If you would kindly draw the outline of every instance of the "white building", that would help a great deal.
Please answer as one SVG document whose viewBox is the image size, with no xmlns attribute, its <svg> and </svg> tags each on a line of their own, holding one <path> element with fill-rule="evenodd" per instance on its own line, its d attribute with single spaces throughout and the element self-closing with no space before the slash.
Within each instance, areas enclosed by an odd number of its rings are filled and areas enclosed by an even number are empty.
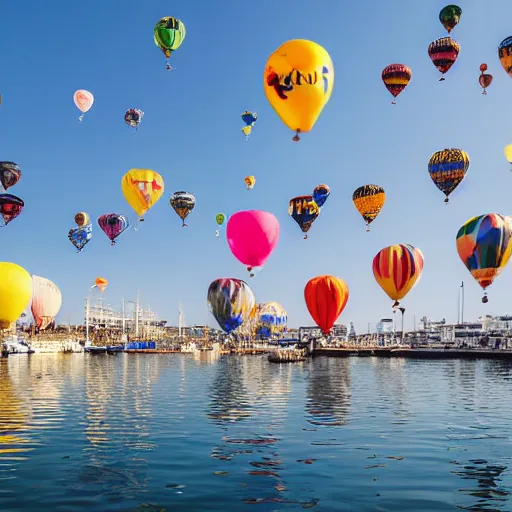
<svg viewBox="0 0 512 512">
<path fill-rule="evenodd" d="M 387 319 L 381 319 L 376 325 L 376 330 L 377 334 L 392 334 L 394 329 L 393 323 L 393 319 L 385 318 Z"/>
</svg>

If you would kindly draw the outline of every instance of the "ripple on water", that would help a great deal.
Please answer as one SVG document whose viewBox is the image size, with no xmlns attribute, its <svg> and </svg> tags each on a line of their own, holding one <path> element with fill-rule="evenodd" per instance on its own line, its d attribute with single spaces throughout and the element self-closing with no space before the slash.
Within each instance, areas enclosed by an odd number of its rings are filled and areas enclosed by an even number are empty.
<svg viewBox="0 0 512 512">
<path fill-rule="evenodd" d="M 511 440 L 512 408 L 512 365 L 490 361 L 416 361 L 401 359 L 316 358 L 301 365 L 272 365 L 263 357 L 213 357 L 186 355 L 121 355 L 116 356 L 50 355 L 12 357 L 0 363 L 0 497 L 5 507 L 26 510 L 44 508 L 57 511 L 192 510 L 245 510 L 251 505 L 260 510 L 295 510 L 311 508 L 328 511 L 381 510 L 512 510 Z"/>
</svg>

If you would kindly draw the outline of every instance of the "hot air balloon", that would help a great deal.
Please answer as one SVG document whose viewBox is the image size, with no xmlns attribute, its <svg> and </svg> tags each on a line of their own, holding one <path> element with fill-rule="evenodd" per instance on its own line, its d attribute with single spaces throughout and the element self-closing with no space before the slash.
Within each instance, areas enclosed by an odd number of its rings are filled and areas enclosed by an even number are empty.
<svg viewBox="0 0 512 512">
<path fill-rule="evenodd" d="M 498 276 L 507 264 L 512 253 L 512 222 L 510 218 L 494 213 L 474 217 L 468 220 L 459 230 L 456 237 L 456 245 L 459 256 L 472 275 L 484 290 L 493 283 L 494 279 Z M 486 291 L 481 302 L 488 302 Z"/>
<path fill-rule="evenodd" d="M 106 289 L 108 285 L 108 280 L 102 277 L 99 277 L 95 279 L 95 283 L 92 288 L 96 287 L 97 288 L 103 293 Z"/>
<path fill-rule="evenodd" d="M 210 285 L 208 290 L 207 299 L 210 310 L 222 329 L 229 334 L 241 326 L 243 322 L 247 320 L 255 308 L 256 300 L 253 292 L 246 282 L 233 278 L 221 278 L 213 281 Z"/>
<path fill-rule="evenodd" d="M 77 225 L 77 226 L 82 227 L 90 223 L 90 219 L 89 215 L 85 212 L 80 212 L 75 215 L 74 220 Z"/>
<path fill-rule="evenodd" d="M 255 177 L 251 175 L 252 176 L 246 176 L 244 179 L 244 180 L 247 190 L 253 190 L 251 189 L 255 186 L 256 180 L 256 178 Z"/>
<path fill-rule="evenodd" d="M 444 149 L 433 154 L 429 161 L 428 168 L 430 176 L 437 188 L 446 195 L 444 202 L 449 203 L 449 196 L 464 178 L 469 167 L 470 161 L 468 154 L 460 149 Z"/>
<path fill-rule="evenodd" d="M 384 68 L 382 72 L 382 79 L 386 87 L 391 94 L 395 98 L 403 91 L 410 81 L 412 77 L 412 71 L 408 66 L 401 64 L 391 64 Z M 394 99 L 391 104 L 397 104 Z"/>
<path fill-rule="evenodd" d="M 144 115 L 143 111 L 139 109 L 132 109 L 134 108 L 127 110 L 124 117 L 125 123 L 132 127 L 137 128 L 138 128 L 138 126 L 141 122 Z"/>
<path fill-rule="evenodd" d="M 334 69 L 332 61 L 327 51 L 315 42 L 300 39 L 288 41 L 281 46 L 268 58 L 264 73 L 264 89 L 267 99 L 285 125 L 295 132 L 294 141 L 300 141 L 299 133 L 307 132 L 312 129 L 323 109 L 330 99 L 334 83 Z"/>
<path fill-rule="evenodd" d="M 2 161 L 0 164 L 0 182 L 3 188 L 7 191 L 11 187 L 17 184 L 21 177 L 22 172 L 18 164 L 12 162 L 6 161 Z"/>
<path fill-rule="evenodd" d="M 305 287 L 304 296 L 309 313 L 324 335 L 328 335 L 336 321 L 343 311 L 347 303 L 349 296 L 349 290 L 345 281 L 337 277 L 329 275 L 322 275 L 309 280 Z"/>
<path fill-rule="evenodd" d="M 101 215 L 98 219 L 98 223 L 100 227 L 111 241 L 111 245 L 114 246 L 116 243 L 115 239 L 121 235 L 129 226 L 128 219 L 124 216 L 120 214 L 112 213 Z"/>
<path fill-rule="evenodd" d="M 384 189 L 377 185 L 363 185 L 355 190 L 353 194 L 353 202 L 356 208 L 366 222 L 366 231 L 370 231 L 369 225 L 373 222 L 385 204 L 386 196 Z"/>
<path fill-rule="evenodd" d="M 444 37 L 432 42 L 429 46 L 428 53 L 435 67 L 444 75 L 452 66 L 455 62 L 460 51 L 460 45 L 454 40 L 449 37 Z M 439 81 L 444 81 L 445 79 L 443 75 Z"/>
<path fill-rule="evenodd" d="M 266 302 L 268 303 L 257 304 L 256 307 L 254 322 L 254 335 L 263 339 L 268 339 L 280 334 L 286 330 L 287 320 L 287 314 L 283 307 L 278 302 Z"/>
<path fill-rule="evenodd" d="M 315 188 L 312 195 L 312 198 L 319 208 L 323 207 L 328 198 L 330 194 L 330 187 L 324 184 L 321 184 L 316 187 Z"/>
<path fill-rule="evenodd" d="M 500 44 L 498 50 L 498 54 L 500 62 L 507 73 L 512 78 L 512 37 L 506 37 Z"/>
<path fill-rule="evenodd" d="M 263 211 L 253 210 L 235 212 L 229 219 L 227 225 L 227 238 L 228 244 L 232 253 L 242 264 L 246 265 L 251 277 L 255 277 L 252 271 L 254 267 L 259 267 L 263 266 L 275 248 L 279 240 L 280 228 L 277 218 L 271 213 Z"/>
<path fill-rule="evenodd" d="M 488 68 L 487 64 L 484 63 L 480 65 L 480 71 L 481 73 L 479 77 L 479 83 L 483 90 L 482 94 L 485 95 L 487 94 L 486 88 L 490 86 L 492 82 L 493 78 L 494 77 L 490 74 L 484 73 L 486 72 Z"/>
<path fill-rule="evenodd" d="M 177 50 L 181 45 L 185 38 L 186 34 L 185 26 L 181 20 L 173 17 L 164 17 L 154 26 L 154 42 L 159 47 L 166 57 L 166 66 L 167 70 L 173 69 L 169 62 L 172 52 Z"/>
<path fill-rule="evenodd" d="M 122 191 L 126 200 L 139 217 L 139 223 L 144 220 L 143 216 L 160 198 L 164 192 L 164 181 L 161 175 L 154 171 L 149 169 L 132 169 L 123 176 L 121 182 Z"/>
<path fill-rule="evenodd" d="M 456 5 L 448 5 L 441 10 L 439 14 L 439 19 L 443 26 L 448 32 L 449 35 L 454 27 L 459 23 L 462 12 L 461 8 Z"/>
<path fill-rule="evenodd" d="M 510 144 L 506 146 L 504 150 L 505 156 L 508 162 L 512 165 L 512 144 Z M 512 166 L 510 170 L 512 171 Z"/>
<path fill-rule="evenodd" d="M 173 194 L 170 199 L 170 204 L 182 221 L 182 227 L 186 227 L 185 219 L 195 207 L 195 197 L 191 193 L 182 191 L 178 191 Z"/>
<path fill-rule="evenodd" d="M 77 253 L 80 253 L 85 246 L 92 238 L 92 225 L 93 224 L 89 223 L 81 227 L 71 229 L 68 234 L 68 238 L 73 245 L 77 248 Z"/>
<path fill-rule="evenodd" d="M 12 323 L 17 321 L 29 303 L 32 293 L 32 279 L 29 273 L 23 268 L 16 264 L 8 262 L 0 262 L 0 329 L 8 329 Z"/>
<path fill-rule="evenodd" d="M 223 213 L 219 213 L 217 214 L 216 215 L 216 223 L 218 227 L 216 230 L 216 236 L 219 237 L 220 235 L 220 229 L 223 225 L 226 219 L 226 215 Z"/>
<path fill-rule="evenodd" d="M 310 194 L 306 196 L 298 196 L 291 199 L 289 203 L 288 214 L 296 221 L 303 233 L 307 233 L 311 227 L 313 222 L 317 219 L 320 214 L 320 209 Z M 308 234 L 304 234 L 304 239 L 308 238 Z"/>
<path fill-rule="evenodd" d="M 80 121 L 82 121 L 84 117 L 85 113 L 89 111 L 93 105 L 94 101 L 94 97 L 92 93 L 86 90 L 77 90 L 74 94 L 74 101 L 76 106 L 82 113 L 79 118 Z"/>
<path fill-rule="evenodd" d="M 31 311 L 34 319 L 35 325 L 38 329 L 43 330 L 47 328 L 55 319 L 62 305 L 62 297 L 59 288 L 51 280 L 34 275 L 32 277 L 33 288 L 32 295 Z"/>
<path fill-rule="evenodd" d="M 2 215 L 4 222 L 4 226 L 6 226 L 13 220 L 20 215 L 24 207 L 24 201 L 18 197 L 11 194 L 0 194 L 0 214 Z"/>
<path fill-rule="evenodd" d="M 246 111 L 241 114 L 241 117 L 245 125 L 242 129 L 243 134 L 244 133 L 246 140 L 248 140 L 250 134 L 251 134 L 253 126 L 254 126 L 258 116 L 256 112 L 255 112 Z"/>
<path fill-rule="evenodd" d="M 408 244 L 398 244 L 386 247 L 380 251 L 373 259 L 373 271 L 375 279 L 379 285 L 392 300 L 394 300 L 393 308 L 399 307 L 399 301 L 406 296 L 419 280 L 421 276 L 424 264 L 424 259 L 421 250 Z"/>
</svg>

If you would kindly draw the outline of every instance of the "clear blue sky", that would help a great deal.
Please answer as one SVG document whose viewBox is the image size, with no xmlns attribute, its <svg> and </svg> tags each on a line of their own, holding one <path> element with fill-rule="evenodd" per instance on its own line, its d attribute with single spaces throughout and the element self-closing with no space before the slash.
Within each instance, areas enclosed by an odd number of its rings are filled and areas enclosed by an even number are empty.
<svg viewBox="0 0 512 512">
<path fill-rule="evenodd" d="M 502 148 L 512 141 L 509 104 L 512 82 L 500 65 L 497 54 L 498 43 L 512 34 L 512 7 L 507 0 L 486 2 L 458 0 L 464 15 L 451 35 L 462 45 L 459 59 L 443 81 L 427 55 L 429 42 L 446 34 L 437 16 L 446 1 L 414 2 L 407 0 L 351 2 L 336 0 L 282 2 L 138 1 L 28 3 L 8 0 L 2 6 L 1 54 L 0 160 L 17 161 L 24 172 L 20 183 L 8 191 L 25 199 L 25 212 L 2 231 L 1 260 L 17 262 L 32 273 L 52 279 L 62 290 L 63 304 L 59 321 L 79 322 L 83 317 L 83 300 L 95 277 L 104 275 L 110 282 L 105 298 L 113 305 L 135 297 L 139 287 L 142 299 L 171 323 L 177 323 L 177 301 L 182 300 L 187 323 L 215 323 L 206 306 L 207 285 L 216 277 L 248 277 L 244 267 L 231 254 L 224 238 L 215 238 L 215 213 L 230 213 L 246 208 L 272 211 L 281 223 L 281 241 L 262 272 L 250 282 L 259 302 L 277 300 L 288 310 L 290 326 L 312 325 L 303 297 L 304 284 L 313 276 L 328 273 L 344 278 L 350 287 L 350 299 L 340 321 L 354 321 L 359 331 L 390 315 L 392 302 L 373 280 L 372 258 L 384 245 L 410 243 L 421 248 L 426 259 L 423 278 L 402 303 L 407 309 L 406 326 L 412 327 L 412 314 L 456 321 L 458 286 L 465 280 L 467 320 L 484 313 L 509 314 L 512 270 L 508 267 L 489 290 L 489 304 L 481 304 L 482 291 L 458 258 L 455 247 L 456 230 L 471 216 L 489 212 L 511 214 L 511 175 Z M 267 57 L 282 43 L 293 38 L 311 39 L 325 47 L 333 59 L 336 76 L 333 94 L 315 127 L 297 144 L 265 99 L 261 78 Z M 120 178 L 132 167 L 153 168 L 165 177 L 165 195 L 147 215 L 141 230 L 125 232 L 114 249 L 97 225 L 96 218 L 107 211 L 127 214 L 133 223 L 137 217 L 121 195 Z M 468 175 L 447 206 L 428 175 L 427 164 L 432 153 L 446 147 L 464 148 L 472 158 Z M 286 212 L 291 196 L 310 193 L 319 182 L 331 185 L 331 195 L 307 240 Z M 178 16 L 187 26 L 187 39 L 171 59 L 177 70 L 166 73 L 164 56 L 154 44 L 152 29 L 162 16 Z M 368 233 L 351 200 L 353 189 L 368 182 L 382 185 L 388 194 L 386 205 Z M 381 69 L 394 61 L 411 66 L 414 77 L 394 107 L 381 79 Z M 66 238 L 76 212 L 85 210 L 94 218 L 94 238 L 80 255 Z M 192 191 L 198 202 L 184 230 L 168 199 L 176 190 Z M 75 89 L 90 89 L 97 100 L 81 124 L 72 98 Z M 240 113 L 248 108 L 260 116 L 249 143 L 244 143 Z M 123 113 L 131 107 L 145 110 L 145 117 L 137 133 L 124 124 Z M 478 84 L 479 64 L 486 62 L 495 80 L 484 97 Z M 258 177 L 255 189 L 247 193 L 242 179 L 249 173 Z"/>
</svg>

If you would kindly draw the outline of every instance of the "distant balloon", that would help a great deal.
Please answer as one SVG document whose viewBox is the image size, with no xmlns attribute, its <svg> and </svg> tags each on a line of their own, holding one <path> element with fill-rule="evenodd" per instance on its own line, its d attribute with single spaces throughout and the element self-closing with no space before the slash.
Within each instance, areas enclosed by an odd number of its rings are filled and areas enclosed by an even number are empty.
<svg viewBox="0 0 512 512">
<path fill-rule="evenodd" d="M 424 259 L 421 250 L 408 244 L 398 244 L 383 248 L 374 258 L 373 263 L 373 270 L 374 276 L 378 284 L 392 300 L 394 300 L 393 308 L 399 307 L 399 301 L 406 296 L 419 280 L 421 276 L 424 264 Z"/>
<path fill-rule="evenodd" d="M 241 280 L 232 278 L 222 278 L 216 280 L 211 283 L 208 290 L 207 299 L 210 310 L 222 329 L 228 334 L 239 328 L 249 317 L 255 308 L 256 300 L 253 292 L 247 283 Z"/>
<path fill-rule="evenodd" d="M 244 134 L 246 138 L 247 141 L 257 120 L 258 116 L 256 112 L 252 112 L 246 111 L 241 114 L 241 117 L 245 125 L 242 129 L 242 131 Z"/>
<path fill-rule="evenodd" d="M 182 227 L 187 227 L 185 220 L 194 208 L 196 202 L 195 198 L 191 193 L 182 191 L 178 191 L 173 194 L 170 199 L 170 204 L 182 221 Z"/>
<path fill-rule="evenodd" d="M 439 15 L 439 19 L 443 26 L 448 32 L 450 34 L 454 27 L 459 23 L 462 12 L 460 7 L 452 4 L 445 7 L 440 11 Z"/>
<path fill-rule="evenodd" d="M 127 110 L 124 117 L 125 123 L 132 127 L 137 128 L 143 119 L 144 113 L 142 110 L 138 109 L 132 109 L 134 108 Z"/>
<path fill-rule="evenodd" d="M 512 78 L 512 37 L 508 37 L 502 41 L 499 46 L 498 50 L 498 54 L 500 62 L 502 66 L 509 76 Z"/>
<path fill-rule="evenodd" d="M 31 309 L 36 327 L 42 330 L 46 329 L 55 319 L 62 305 L 62 298 L 61 293 L 57 285 L 48 279 L 34 275 L 32 277 L 33 287 Z"/>
<path fill-rule="evenodd" d="M 0 213 L 4 221 L 4 226 L 7 226 L 8 224 L 22 213 L 24 206 L 23 200 L 16 196 L 9 194 L 0 194 Z"/>
<path fill-rule="evenodd" d="M 356 208 L 366 222 L 366 231 L 370 231 L 369 225 L 372 223 L 380 212 L 385 203 L 386 197 L 384 189 L 377 185 L 365 185 L 356 189 L 353 194 L 353 202 Z"/>
<path fill-rule="evenodd" d="M 177 50 L 181 45 L 185 38 L 186 34 L 186 28 L 182 21 L 173 17 L 164 17 L 154 26 L 154 42 L 159 47 L 166 57 L 166 66 L 167 70 L 173 69 L 170 64 L 169 61 L 172 52 Z"/>
<path fill-rule="evenodd" d="M 256 179 L 254 176 L 250 175 L 251 176 L 246 176 L 244 179 L 244 181 L 246 185 L 247 190 L 252 190 L 254 187 L 256 183 Z"/>
<path fill-rule="evenodd" d="M 80 121 L 82 121 L 86 112 L 87 112 L 92 108 L 94 101 L 94 97 L 92 93 L 86 90 L 77 90 L 74 94 L 74 101 L 76 106 L 82 113 L 79 118 Z"/>
<path fill-rule="evenodd" d="M 512 253 L 512 223 L 511 218 L 492 213 L 474 217 L 468 220 L 459 230 L 456 237 L 456 245 L 459 256 L 472 275 L 484 290 L 493 283 L 494 279 L 499 275 L 507 264 Z M 485 292 L 481 302 L 487 303 L 488 299 Z"/>
<path fill-rule="evenodd" d="M 254 331 L 253 335 L 264 339 L 268 339 L 278 335 L 285 331 L 287 326 L 287 312 L 278 302 L 265 302 L 267 303 L 257 304 L 254 321 Z"/>
<path fill-rule="evenodd" d="M 216 236 L 219 237 L 220 235 L 220 227 L 222 227 L 225 222 L 226 218 L 226 215 L 223 213 L 220 213 L 216 214 L 216 223 L 218 227 L 216 231 Z"/>
<path fill-rule="evenodd" d="M 506 146 L 504 150 L 505 156 L 505 157 L 510 164 L 512 165 L 512 144 L 510 144 Z M 512 168 L 511 166 L 511 170 L 512 172 Z"/>
<path fill-rule="evenodd" d="M 128 219 L 123 215 L 112 213 L 101 215 L 98 219 L 98 223 L 100 227 L 111 241 L 111 245 L 114 246 L 116 243 L 116 238 L 120 236 L 129 226 Z"/>
<path fill-rule="evenodd" d="M 306 303 L 309 313 L 324 335 L 328 335 L 336 321 L 346 306 L 349 296 L 349 290 L 347 284 L 341 279 L 334 276 L 327 275 L 323 275 L 310 279 L 305 287 L 304 294 Z"/>
<path fill-rule="evenodd" d="M 92 238 L 92 224 L 88 223 L 81 227 L 71 229 L 68 234 L 68 238 L 73 245 L 77 248 L 77 253 L 80 253 L 85 246 Z"/>
<path fill-rule="evenodd" d="M 228 244 L 232 253 L 242 264 L 246 265 L 251 277 L 255 276 L 252 272 L 253 268 L 263 266 L 277 245 L 279 239 L 280 229 L 279 222 L 273 214 L 268 212 L 255 210 L 235 212 L 229 219 L 227 225 L 227 238 Z"/>
<path fill-rule="evenodd" d="M 99 277 L 95 279 L 95 283 L 93 287 L 93 288 L 96 287 L 102 292 L 104 292 L 106 289 L 108 285 L 108 280 L 102 277 Z"/>
<path fill-rule="evenodd" d="M 460 45 L 454 40 L 449 37 L 444 37 L 432 42 L 429 46 L 428 53 L 435 67 L 444 75 L 452 66 L 455 62 L 460 52 Z M 445 79 L 443 75 L 439 81 L 444 81 Z"/>
<path fill-rule="evenodd" d="M 32 279 L 29 273 L 23 268 L 16 264 L 8 262 L 0 262 L 0 329 L 5 329 L 9 328 L 11 324 L 17 321 L 29 303 L 32 293 Z"/>
<path fill-rule="evenodd" d="M 328 198 L 330 194 L 330 190 L 329 186 L 324 184 L 321 184 L 316 187 L 315 188 L 312 195 L 313 199 L 319 208 L 323 207 Z"/>
<path fill-rule="evenodd" d="M 74 220 L 76 224 L 80 227 L 82 227 L 90 223 L 90 219 L 89 215 L 85 212 L 80 212 L 75 215 Z"/>
<path fill-rule="evenodd" d="M 155 171 L 148 169 L 132 169 L 123 176 L 121 183 L 122 191 L 126 200 L 139 217 L 139 221 L 144 221 L 143 215 L 160 199 L 164 192 L 164 181 L 161 175 Z"/>
<path fill-rule="evenodd" d="M 382 79 L 386 87 L 391 94 L 395 98 L 403 91 L 410 81 L 412 77 L 412 71 L 408 66 L 401 64 L 391 64 L 384 68 L 382 72 Z M 391 104 L 397 104 L 394 99 Z"/>
<path fill-rule="evenodd" d="M 488 68 L 487 64 L 484 63 L 480 65 L 480 69 L 481 73 L 479 77 L 479 83 L 483 90 L 482 94 L 485 95 L 487 94 L 486 88 L 490 86 L 492 82 L 493 78 L 493 76 L 489 74 L 485 73 L 486 72 Z"/>
<path fill-rule="evenodd" d="M 299 133 L 309 132 L 315 124 L 323 109 L 330 99 L 334 83 L 334 68 L 330 55 L 323 47 L 312 41 L 299 39 L 288 41 L 279 47 L 268 59 L 264 73 L 264 89 L 267 99 L 285 125 L 295 132 L 294 141 L 300 141 Z"/>
<path fill-rule="evenodd" d="M 428 169 L 431 178 L 438 189 L 446 195 L 444 203 L 449 203 L 449 196 L 456 188 L 464 178 L 469 168 L 470 162 L 469 156 L 465 151 L 458 149 L 444 149 L 433 154 L 430 159 L 428 165 Z"/>
<path fill-rule="evenodd" d="M 7 191 L 11 187 L 17 184 L 21 177 L 22 173 L 19 165 L 13 162 L 6 161 L 2 161 L 0 164 L 0 182 L 3 188 Z"/>
<path fill-rule="evenodd" d="M 313 222 L 317 219 L 320 214 L 320 209 L 310 194 L 306 196 L 298 196 L 291 199 L 289 203 L 288 214 L 296 221 L 303 233 L 307 233 L 311 227 Z M 304 234 L 304 239 L 308 238 L 308 234 Z"/>
</svg>

